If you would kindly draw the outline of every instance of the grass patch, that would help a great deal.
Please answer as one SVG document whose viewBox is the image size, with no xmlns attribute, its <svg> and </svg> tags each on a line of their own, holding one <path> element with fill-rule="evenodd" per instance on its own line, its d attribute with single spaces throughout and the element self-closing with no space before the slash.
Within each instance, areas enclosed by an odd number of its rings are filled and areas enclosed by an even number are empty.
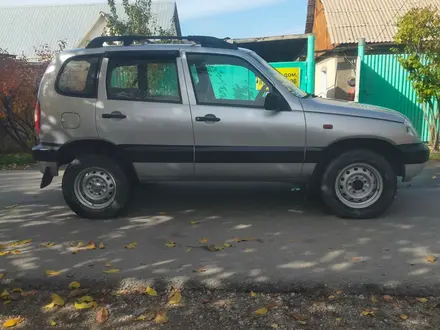
<svg viewBox="0 0 440 330">
<path fill-rule="evenodd" d="M 30 165 L 36 163 L 33 159 L 31 154 L 23 153 L 19 153 L 15 154 L 0 154 L 0 167 L 7 167 L 19 165 Z"/>
<path fill-rule="evenodd" d="M 432 160 L 440 160 L 440 152 L 437 152 L 431 151 L 430 158 Z"/>
</svg>

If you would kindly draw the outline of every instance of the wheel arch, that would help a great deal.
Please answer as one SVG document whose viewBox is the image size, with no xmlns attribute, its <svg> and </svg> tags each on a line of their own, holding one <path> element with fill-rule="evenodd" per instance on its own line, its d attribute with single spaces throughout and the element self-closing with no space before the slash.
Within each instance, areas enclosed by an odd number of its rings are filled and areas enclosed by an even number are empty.
<svg viewBox="0 0 440 330">
<path fill-rule="evenodd" d="M 391 141 L 378 138 L 365 138 L 361 137 L 359 138 L 348 138 L 336 141 L 331 144 L 324 149 L 318 163 L 315 168 L 311 179 L 316 182 L 322 175 L 327 165 L 337 156 L 347 151 L 355 149 L 367 149 L 377 153 L 385 158 L 391 165 L 397 176 L 404 176 L 404 166 L 401 153 Z"/>
<path fill-rule="evenodd" d="M 90 139 L 83 139 L 69 142 L 61 146 L 59 150 L 59 165 L 64 165 L 70 163 L 78 156 L 86 154 L 102 154 L 116 160 L 128 174 L 131 179 L 137 181 L 138 178 L 132 162 L 128 159 L 124 150 L 120 147 L 106 140 Z"/>
</svg>

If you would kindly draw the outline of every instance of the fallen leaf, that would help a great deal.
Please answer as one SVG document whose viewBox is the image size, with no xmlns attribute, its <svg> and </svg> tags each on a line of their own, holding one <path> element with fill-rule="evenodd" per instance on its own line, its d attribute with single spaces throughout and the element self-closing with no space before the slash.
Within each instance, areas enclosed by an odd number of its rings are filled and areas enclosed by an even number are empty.
<svg viewBox="0 0 440 330">
<path fill-rule="evenodd" d="M 353 257 L 352 260 L 355 261 L 360 261 L 361 259 L 361 257 Z"/>
<path fill-rule="evenodd" d="M 408 315 L 404 314 L 401 314 L 400 317 L 403 321 L 404 320 L 408 319 Z"/>
<path fill-rule="evenodd" d="M 5 256 L 11 253 L 9 252 L 11 251 L 0 251 L 0 256 Z"/>
<path fill-rule="evenodd" d="M 340 290 L 336 290 L 335 294 L 336 293 L 338 295 L 340 295 L 344 293 L 344 291 Z"/>
<path fill-rule="evenodd" d="M 328 297 L 329 300 L 333 300 L 337 298 L 336 296 L 332 295 Z"/>
<path fill-rule="evenodd" d="M 81 241 L 79 241 L 76 246 L 78 248 L 80 248 L 84 246 L 84 243 Z"/>
<path fill-rule="evenodd" d="M 173 241 L 169 241 L 165 243 L 165 246 L 170 248 L 174 248 L 176 245 L 177 244 Z"/>
<path fill-rule="evenodd" d="M 109 316 L 109 312 L 107 308 L 103 307 L 100 307 L 96 312 L 96 322 L 100 324 L 104 323 L 108 320 Z"/>
<path fill-rule="evenodd" d="M 136 247 L 137 243 L 138 242 L 133 242 L 131 243 L 126 245 L 125 248 L 128 249 L 134 249 Z"/>
<path fill-rule="evenodd" d="M 275 323 L 273 323 L 269 326 L 272 328 L 277 329 L 279 328 L 279 325 Z"/>
<path fill-rule="evenodd" d="M 107 263 L 103 266 L 108 267 L 113 267 L 112 263 Z"/>
<path fill-rule="evenodd" d="M 294 318 L 298 321 L 305 321 L 309 319 L 309 317 L 305 315 L 296 314 L 298 315 L 293 315 Z"/>
<path fill-rule="evenodd" d="M 255 314 L 258 315 L 264 315 L 268 313 L 269 309 L 267 307 L 263 307 L 255 311 Z"/>
<path fill-rule="evenodd" d="M 364 316 L 375 316 L 374 312 L 371 310 L 365 310 L 360 313 Z"/>
<path fill-rule="evenodd" d="M 181 293 L 178 290 L 174 289 L 174 290 L 171 294 L 169 298 L 168 303 L 170 305 L 175 305 L 179 303 L 181 301 L 182 297 Z"/>
<path fill-rule="evenodd" d="M 222 244 L 222 246 L 212 245 L 208 245 L 210 246 L 203 246 L 203 247 L 212 252 L 215 252 L 223 250 L 225 248 Z"/>
<path fill-rule="evenodd" d="M 416 298 L 417 301 L 421 303 L 425 303 L 429 301 L 428 300 L 427 298 L 421 298 L 423 297 L 419 298 Z"/>
<path fill-rule="evenodd" d="M 0 273 L 0 280 L 6 275 L 4 273 Z"/>
<path fill-rule="evenodd" d="M 208 239 L 206 238 L 200 238 L 199 241 L 200 244 L 206 244 L 208 241 Z"/>
<path fill-rule="evenodd" d="M 300 323 L 301 325 L 305 325 L 308 323 L 305 321 L 298 321 L 298 323 Z"/>
<path fill-rule="evenodd" d="M 112 268 L 113 269 L 108 269 L 103 272 L 109 274 L 113 273 L 117 273 L 120 272 L 120 269 Z"/>
<path fill-rule="evenodd" d="M 48 242 L 46 243 L 41 243 L 40 246 L 45 247 L 51 247 L 55 245 L 55 242 Z"/>
<path fill-rule="evenodd" d="M 82 303 L 83 302 L 92 302 L 94 300 L 93 297 L 92 297 L 88 295 L 84 296 L 80 298 L 77 299 L 77 301 Z"/>
<path fill-rule="evenodd" d="M 14 292 L 22 294 L 24 293 L 23 289 L 19 288 L 15 288 L 10 292 Z"/>
<path fill-rule="evenodd" d="M 47 277 L 51 277 L 60 275 L 61 273 L 60 271 L 50 270 L 46 270 L 45 273 Z"/>
<path fill-rule="evenodd" d="M 371 302 L 375 304 L 375 302 L 376 304 L 378 300 L 376 296 L 372 295 L 371 298 Z"/>
<path fill-rule="evenodd" d="M 4 322 L 3 325 L 5 327 L 12 327 L 17 325 L 23 322 L 24 320 L 24 318 L 13 318 L 15 319 L 10 319 Z"/>
<path fill-rule="evenodd" d="M 10 253 L 13 255 L 16 255 L 21 254 L 21 251 L 19 250 L 14 250 Z"/>
<path fill-rule="evenodd" d="M 383 297 L 384 301 L 388 302 L 392 302 L 393 300 L 393 298 L 392 297 L 388 295 L 384 295 Z"/>
<path fill-rule="evenodd" d="M 222 245 L 227 248 L 233 247 L 232 246 L 232 245 L 226 242 Z"/>
<path fill-rule="evenodd" d="M 161 311 L 156 314 L 155 321 L 158 324 L 163 324 L 168 322 L 168 318 L 165 311 Z"/>
<path fill-rule="evenodd" d="M 4 303 L 4 305 L 6 305 L 11 303 L 11 300 L 5 300 Z"/>
<path fill-rule="evenodd" d="M 250 291 L 250 296 L 252 297 L 256 297 L 257 295 L 258 294 L 253 291 Z"/>
<path fill-rule="evenodd" d="M 202 221 L 191 220 L 189 221 L 190 225 L 195 225 L 201 222 Z"/>
<path fill-rule="evenodd" d="M 199 269 L 195 269 L 194 272 L 198 273 L 202 273 L 207 271 L 207 269 L 205 268 L 197 268 Z"/>
<path fill-rule="evenodd" d="M 274 308 L 277 308 L 279 305 L 276 303 L 269 303 L 266 307 L 270 310 Z"/>
<path fill-rule="evenodd" d="M 44 307 L 50 309 L 56 307 L 54 306 L 58 306 L 60 307 L 64 306 L 65 302 L 64 301 L 59 295 L 55 294 L 51 294 L 51 296 L 52 302 Z"/>
<path fill-rule="evenodd" d="M 168 213 L 166 212 L 159 212 L 159 215 L 165 216 L 163 215 L 168 215 Z"/>
<path fill-rule="evenodd" d="M 189 248 L 186 248 L 185 252 L 190 252 L 191 250 L 191 248 L 187 247 Z"/>
<path fill-rule="evenodd" d="M 99 249 L 104 249 L 105 247 L 104 243 L 102 241 L 99 245 Z"/>
<path fill-rule="evenodd" d="M 263 240 L 258 238 L 241 238 L 235 237 L 233 240 L 237 243 L 243 242 L 256 241 L 262 243 L 263 243 Z"/>
<path fill-rule="evenodd" d="M 136 318 L 136 320 L 141 321 L 145 320 L 147 321 L 151 321 L 155 318 L 156 314 L 154 311 L 148 311 L 147 313 L 140 315 Z"/>
<path fill-rule="evenodd" d="M 92 250 L 96 249 L 96 246 L 94 241 L 90 241 L 85 247 L 86 250 Z"/>
<path fill-rule="evenodd" d="M 430 255 L 426 257 L 425 256 L 425 260 L 430 263 L 434 263 L 435 262 L 437 258 L 434 256 Z"/>
<path fill-rule="evenodd" d="M 145 291 L 148 295 L 152 296 L 156 296 L 158 295 L 156 290 L 152 288 L 149 286 L 148 285 Z"/>
<path fill-rule="evenodd" d="M 8 299 L 10 295 L 8 291 L 7 291 L 5 288 L 1 294 L 0 293 L 0 298 L 3 299 Z"/>
<path fill-rule="evenodd" d="M 21 240 L 13 242 L 8 244 L 8 246 L 13 247 L 27 244 L 32 242 L 32 239 L 28 239 L 26 240 Z"/>
<path fill-rule="evenodd" d="M 50 323 L 51 326 L 56 326 L 57 323 L 55 322 L 57 321 L 51 320 Z"/>
<path fill-rule="evenodd" d="M 72 290 L 80 288 L 80 283 L 76 281 L 74 281 L 72 282 L 68 285 L 68 287 L 71 291 Z"/>
<path fill-rule="evenodd" d="M 98 305 L 96 301 L 88 302 L 81 302 L 75 301 L 74 306 L 77 309 L 81 309 L 96 308 Z"/>
</svg>

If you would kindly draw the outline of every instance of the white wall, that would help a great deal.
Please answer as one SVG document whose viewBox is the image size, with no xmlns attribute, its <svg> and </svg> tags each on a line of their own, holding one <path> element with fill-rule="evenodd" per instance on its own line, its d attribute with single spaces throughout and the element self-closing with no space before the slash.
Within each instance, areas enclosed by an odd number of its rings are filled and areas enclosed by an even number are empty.
<svg viewBox="0 0 440 330">
<path fill-rule="evenodd" d="M 320 61 L 316 63 L 315 80 L 315 93 L 318 97 L 329 98 L 335 98 L 337 64 L 338 60 L 336 56 L 331 58 L 327 58 Z"/>
<path fill-rule="evenodd" d="M 106 26 L 106 22 L 103 16 L 100 16 L 97 21 L 95 25 L 92 28 L 86 35 L 84 38 L 78 45 L 79 48 L 83 48 L 93 39 L 102 35 L 104 31 Z"/>
</svg>

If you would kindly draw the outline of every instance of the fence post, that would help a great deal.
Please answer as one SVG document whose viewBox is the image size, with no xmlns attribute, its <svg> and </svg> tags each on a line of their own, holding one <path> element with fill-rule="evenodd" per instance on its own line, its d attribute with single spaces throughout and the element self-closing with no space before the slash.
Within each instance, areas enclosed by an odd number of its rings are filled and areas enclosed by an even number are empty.
<svg viewBox="0 0 440 330">
<path fill-rule="evenodd" d="M 365 56 L 365 47 L 366 43 L 365 38 L 361 38 L 359 39 L 358 48 L 358 56 L 356 66 L 356 76 L 355 97 L 355 102 L 359 102 L 359 97 L 361 80 L 362 68 L 362 64 L 364 60 Z"/>
<path fill-rule="evenodd" d="M 316 67 L 315 52 L 315 35 L 313 34 L 308 36 L 307 58 L 307 88 L 306 92 L 312 94 L 314 93 L 315 89 L 315 71 Z"/>
</svg>

